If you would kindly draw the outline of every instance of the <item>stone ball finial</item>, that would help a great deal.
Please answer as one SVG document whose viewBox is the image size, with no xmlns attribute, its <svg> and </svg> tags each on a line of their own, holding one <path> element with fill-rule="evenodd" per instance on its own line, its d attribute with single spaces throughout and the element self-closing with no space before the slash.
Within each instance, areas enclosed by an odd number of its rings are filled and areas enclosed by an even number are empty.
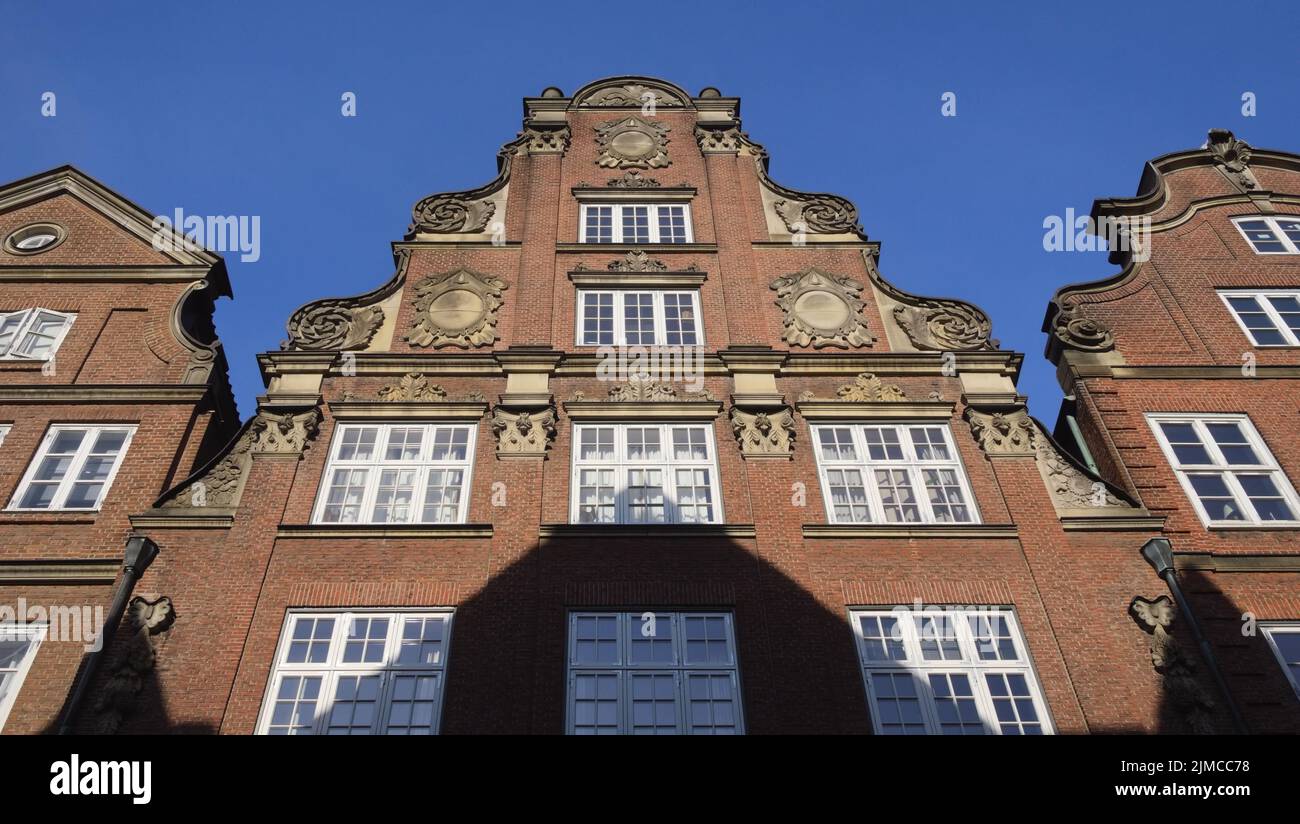
<svg viewBox="0 0 1300 824">
<path fill-rule="evenodd" d="M 698 97 L 702 99 L 712 99 L 721 98 L 721 91 L 715 87 L 710 86 L 704 88 L 699 92 Z"/>
<path fill-rule="evenodd" d="M 541 93 L 541 97 L 545 99 L 549 99 L 564 98 L 564 93 L 560 88 L 552 86 L 544 89 Z"/>
</svg>

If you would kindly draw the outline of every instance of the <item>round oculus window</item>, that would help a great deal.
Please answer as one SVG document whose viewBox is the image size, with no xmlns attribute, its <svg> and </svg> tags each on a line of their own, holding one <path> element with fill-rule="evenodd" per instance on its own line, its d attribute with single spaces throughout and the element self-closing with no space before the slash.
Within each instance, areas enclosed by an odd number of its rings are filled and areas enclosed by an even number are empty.
<svg viewBox="0 0 1300 824">
<path fill-rule="evenodd" d="M 54 224 L 31 224 L 15 231 L 9 235 L 4 244 L 7 251 L 17 254 L 33 254 L 48 250 L 62 242 L 66 235 L 65 231 L 61 227 Z"/>
</svg>

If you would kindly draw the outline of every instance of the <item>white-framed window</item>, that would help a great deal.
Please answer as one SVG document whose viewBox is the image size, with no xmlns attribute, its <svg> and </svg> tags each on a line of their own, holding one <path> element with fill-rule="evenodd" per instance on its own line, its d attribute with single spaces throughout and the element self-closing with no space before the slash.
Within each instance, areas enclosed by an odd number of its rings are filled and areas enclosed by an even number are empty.
<svg viewBox="0 0 1300 824">
<path fill-rule="evenodd" d="M 581 204 L 580 242 L 587 243 L 672 244 L 692 242 L 692 234 L 689 204 L 661 204 L 643 203 L 639 204 Z"/>
<path fill-rule="evenodd" d="M 48 360 L 55 354 L 77 315 L 38 308 L 0 314 L 0 360 Z"/>
<path fill-rule="evenodd" d="M 1254 216 L 1234 218 L 1233 223 L 1247 240 L 1258 254 L 1300 254 L 1300 216 L 1277 215 L 1279 216 Z"/>
<path fill-rule="evenodd" d="M 335 432 L 315 511 L 314 523 L 465 523 L 468 510 L 468 490 L 474 455 L 476 427 L 468 424 L 369 423 L 365 424 L 340 424 Z"/>
<path fill-rule="evenodd" d="M 89 426 L 62 424 L 50 427 L 11 501 L 8 510 L 99 510 L 126 454 L 136 429 L 135 425 L 111 425 Z"/>
<path fill-rule="evenodd" d="M 571 523 L 721 523 L 722 517 L 712 426 L 705 424 L 575 424 L 573 432 L 573 452 L 571 488 Z"/>
<path fill-rule="evenodd" d="M 1147 416 L 1165 455 L 1204 524 L 1218 526 L 1294 526 L 1300 524 L 1300 502 L 1292 485 L 1247 416 L 1236 414 L 1187 414 L 1158 413 Z"/>
<path fill-rule="evenodd" d="M 1282 290 L 1220 290 L 1219 294 L 1250 340 L 1257 346 L 1300 346 L 1300 289 Z"/>
<path fill-rule="evenodd" d="M 833 523 L 974 523 L 979 521 L 967 477 L 946 423 L 836 423 L 811 426 L 828 520 Z"/>
<path fill-rule="evenodd" d="M 1300 699 L 1300 621 L 1290 622 L 1263 623 L 1259 625 L 1272 650 L 1296 694 Z"/>
<path fill-rule="evenodd" d="M 697 291 L 639 290 L 578 290 L 578 312 L 577 345 L 664 346 L 696 346 L 704 344 Z"/>
<path fill-rule="evenodd" d="M 11 428 L 11 424 L 0 424 L 0 446 L 2 446 L 7 435 Z"/>
<path fill-rule="evenodd" d="M 1052 730 L 1044 700 L 1013 610 L 993 607 L 972 609 L 895 607 L 891 609 L 851 609 L 850 618 L 863 670 L 873 724 L 877 734 L 914 735 L 1050 734 Z"/>
<path fill-rule="evenodd" d="M 453 611 L 446 609 L 398 610 L 357 609 L 349 611 L 291 610 L 286 617 L 257 728 L 259 735 L 354 735 L 358 734 L 427 735 L 438 734 Z"/>
<path fill-rule="evenodd" d="M 7 623 L 0 625 L 0 732 L 4 727 L 5 723 L 48 628 L 43 624 L 21 624 Z"/>
<path fill-rule="evenodd" d="M 643 612 L 572 612 L 569 620 L 566 730 L 568 734 L 591 735 L 632 734 L 744 734 L 732 614 L 723 612 Z"/>
</svg>

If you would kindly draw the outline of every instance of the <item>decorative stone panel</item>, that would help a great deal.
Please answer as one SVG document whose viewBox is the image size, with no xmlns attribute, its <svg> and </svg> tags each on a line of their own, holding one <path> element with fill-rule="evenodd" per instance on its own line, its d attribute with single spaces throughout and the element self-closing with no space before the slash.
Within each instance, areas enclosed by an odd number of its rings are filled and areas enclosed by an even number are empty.
<svg viewBox="0 0 1300 824">
<path fill-rule="evenodd" d="M 406 339 L 414 346 L 454 346 L 465 348 L 490 344 L 496 340 L 497 313 L 502 304 L 502 292 L 509 287 L 501 279 L 462 267 L 445 274 L 425 277 L 414 286 L 416 317 Z"/>
<path fill-rule="evenodd" d="M 819 348 L 831 346 L 844 348 L 870 346 L 875 340 L 861 314 L 865 302 L 859 297 L 865 287 L 862 283 L 846 276 L 835 275 L 810 267 L 799 272 L 775 279 L 769 286 L 778 293 L 776 302 L 784 314 L 784 338 L 789 344 Z"/>
<path fill-rule="evenodd" d="M 667 151 L 669 126 L 646 120 L 638 116 L 629 116 L 605 122 L 596 128 L 597 142 L 601 150 L 597 160 L 598 166 L 612 168 L 664 168 L 671 164 Z"/>
</svg>

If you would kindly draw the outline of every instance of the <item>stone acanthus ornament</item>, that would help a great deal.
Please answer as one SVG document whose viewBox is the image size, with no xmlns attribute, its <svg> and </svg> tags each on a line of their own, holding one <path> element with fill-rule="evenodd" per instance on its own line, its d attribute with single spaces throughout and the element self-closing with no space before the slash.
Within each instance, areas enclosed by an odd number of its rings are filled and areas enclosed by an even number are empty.
<svg viewBox="0 0 1300 824">
<path fill-rule="evenodd" d="M 1216 163 L 1233 181 L 1246 190 L 1259 189 L 1259 183 L 1248 167 L 1252 152 L 1251 147 L 1246 142 L 1236 138 L 1231 131 L 1212 128 L 1209 132 L 1206 148 L 1212 155 Z"/>
<path fill-rule="evenodd" d="M 284 454 L 300 454 L 317 434 L 321 417 L 320 411 L 314 408 L 302 413 L 273 414 L 263 411 L 249 421 L 237 436 L 229 450 L 207 469 L 169 492 L 157 506 L 164 509 L 198 508 L 233 508 L 238 505 L 244 479 L 248 470 L 251 455 L 261 453 Z"/>
<path fill-rule="evenodd" d="M 769 287 L 777 292 L 776 302 L 784 314 L 784 339 L 790 344 L 817 348 L 832 346 L 844 348 L 868 346 L 875 341 L 861 313 L 865 303 L 860 297 L 864 287 L 862 283 L 846 276 L 833 275 L 814 268 L 808 268 L 796 273 L 775 279 Z"/>
<path fill-rule="evenodd" d="M 972 430 L 980 446 L 986 454 L 1034 454 L 1036 439 L 1036 427 L 1026 411 L 1022 409 L 1006 412 L 984 413 L 969 409 L 967 413 Z"/>
<path fill-rule="evenodd" d="M 647 253 L 642 250 L 637 249 L 628 253 L 624 259 L 611 262 L 607 267 L 609 271 L 624 272 L 662 272 L 667 271 L 669 267 L 663 261 L 651 258 Z"/>
<path fill-rule="evenodd" d="M 418 202 L 413 209 L 413 221 L 420 231 L 431 233 L 475 233 L 484 231 L 496 210 L 496 205 L 491 200 L 467 200 L 462 193 L 449 193 L 426 198 Z"/>
<path fill-rule="evenodd" d="M 777 213 L 790 232 L 832 234 L 861 233 L 857 208 L 847 199 L 833 195 L 814 195 L 803 201 L 783 200 L 775 201 L 773 205 Z"/>
<path fill-rule="evenodd" d="M 899 386 L 892 384 L 886 384 L 872 373 L 862 373 L 856 377 L 854 383 L 841 386 L 837 391 L 837 396 L 846 401 L 860 402 L 901 401 L 906 400 L 905 394 Z"/>
<path fill-rule="evenodd" d="M 309 303 L 295 311 L 288 321 L 289 340 L 282 344 L 282 349 L 307 350 L 344 350 L 364 348 L 383 324 L 384 312 L 379 306 L 357 306 L 345 299 L 332 299 Z"/>
<path fill-rule="evenodd" d="M 508 286 L 501 279 L 462 267 L 445 274 L 427 276 L 415 285 L 415 319 L 406 339 L 414 346 L 454 346 L 465 348 L 490 344 L 496 340 L 497 313 L 502 304 L 502 293 Z"/>
<path fill-rule="evenodd" d="M 1090 476 L 1069 462 L 1049 440 L 1046 436 L 1040 433 L 1036 439 L 1036 449 L 1040 462 L 1040 466 L 1050 494 L 1057 505 L 1066 509 L 1081 509 L 1091 507 L 1120 507 L 1128 505 L 1111 492 L 1104 483 Z"/>
<path fill-rule="evenodd" d="M 608 389 L 608 400 L 622 402 L 660 401 L 677 400 L 676 390 L 667 383 L 632 377 L 627 382 Z"/>
<path fill-rule="evenodd" d="M 610 179 L 605 186 L 613 188 L 632 189 L 660 188 L 661 184 L 658 180 L 641 176 L 636 170 L 627 171 L 621 178 Z"/>
<path fill-rule="evenodd" d="M 643 119 L 638 116 L 627 116 L 606 122 L 596 127 L 597 141 L 600 151 L 597 161 L 598 166 L 609 168 L 663 168 L 672 164 L 667 152 L 669 127 L 660 123 Z"/>
<path fill-rule="evenodd" d="M 531 126 L 526 127 L 520 134 L 518 152 L 532 154 L 563 154 L 570 142 L 571 130 L 566 124 L 557 128 L 542 128 Z"/>
<path fill-rule="evenodd" d="M 551 407 L 529 410 L 506 409 L 499 406 L 493 409 L 492 430 L 497 439 L 497 452 L 499 457 L 543 457 L 556 432 L 556 415 Z"/>
<path fill-rule="evenodd" d="M 388 402 L 417 402 L 440 401 L 446 399 L 447 394 L 441 386 L 437 384 L 430 383 L 424 375 L 419 373 L 408 373 L 397 384 L 385 386 L 378 391 L 377 395 L 380 400 Z"/>
<path fill-rule="evenodd" d="M 1102 352 L 1112 350 L 1115 345 L 1114 335 L 1107 326 L 1098 321 L 1087 318 L 1079 314 L 1077 305 L 1070 305 L 1062 308 L 1056 315 L 1053 326 L 1054 335 L 1064 347 L 1089 352 Z"/>
<path fill-rule="evenodd" d="M 697 126 L 695 130 L 695 136 L 700 148 L 703 153 L 737 153 L 741 148 L 743 139 L 739 129 L 735 127 L 724 128 L 720 129 Z"/>
<path fill-rule="evenodd" d="M 1184 652 L 1177 640 L 1171 633 L 1176 614 L 1176 607 L 1168 596 L 1160 596 L 1152 601 L 1137 595 L 1130 603 L 1129 611 L 1142 629 L 1151 634 L 1150 648 L 1153 666 L 1162 676 L 1164 696 L 1192 734 L 1214 734 L 1213 714 L 1216 703 L 1197 678 L 1197 663 L 1189 653 Z"/>
<path fill-rule="evenodd" d="M 174 623 L 175 615 L 171 599 L 165 596 L 151 600 L 137 595 L 128 603 L 124 625 L 117 633 L 113 651 L 114 660 L 106 682 L 99 692 L 94 708 L 94 731 L 98 734 L 112 735 L 118 732 L 125 718 L 135 711 L 138 698 L 156 665 L 155 636 L 167 631 Z"/>
<path fill-rule="evenodd" d="M 584 99 L 579 105 L 593 107 L 633 107 L 640 108 L 652 105 L 656 107 L 680 107 L 684 103 L 676 96 L 661 88 L 637 84 L 630 84 L 622 86 L 600 89 Z"/>
<path fill-rule="evenodd" d="M 795 428 L 793 414 L 785 407 L 769 410 L 749 411 L 733 406 L 730 413 L 731 425 L 743 457 L 790 457 L 793 452 Z"/>
</svg>

